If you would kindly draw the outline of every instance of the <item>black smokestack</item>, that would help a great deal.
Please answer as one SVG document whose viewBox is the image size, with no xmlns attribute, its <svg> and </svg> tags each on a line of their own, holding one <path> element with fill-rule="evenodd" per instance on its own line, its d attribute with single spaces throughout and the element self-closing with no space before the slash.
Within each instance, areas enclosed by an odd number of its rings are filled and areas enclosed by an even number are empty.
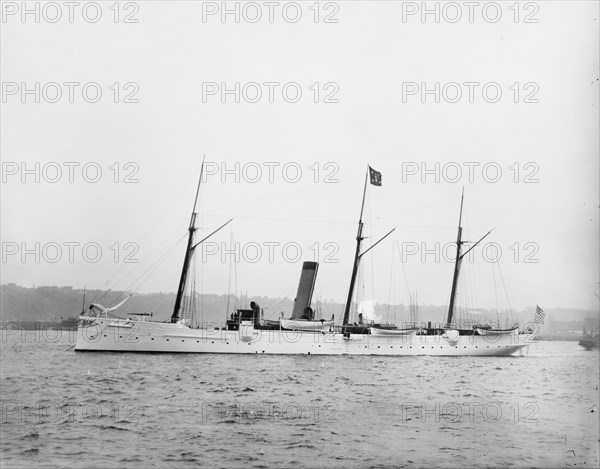
<svg viewBox="0 0 600 469">
<path fill-rule="evenodd" d="M 291 319 L 300 319 L 303 315 L 306 308 L 310 306 L 317 275 L 318 263 L 309 261 L 303 263 L 301 275 L 295 300 Z"/>
</svg>

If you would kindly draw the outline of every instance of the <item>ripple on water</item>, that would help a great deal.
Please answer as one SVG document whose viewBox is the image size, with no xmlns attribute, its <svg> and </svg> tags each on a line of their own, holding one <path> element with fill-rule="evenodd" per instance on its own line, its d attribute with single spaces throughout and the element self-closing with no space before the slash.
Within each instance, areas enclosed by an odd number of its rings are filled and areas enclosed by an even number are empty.
<svg viewBox="0 0 600 469">
<path fill-rule="evenodd" d="M 0 429 L 3 445 L 2 460 L 5 467 L 178 467 L 182 466 L 239 467 L 455 467 L 458 460 L 465 467 L 509 466 L 514 467 L 598 466 L 598 413 L 590 411 L 598 404 L 598 354 L 582 354 L 574 343 L 544 343 L 528 357 L 502 358 L 432 358 L 316 357 L 156 355 L 134 354 L 79 354 L 66 351 L 65 344 L 21 344 L 13 349 L 3 345 L 1 354 L 2 376 L 1 395 L 5 421 Z"/>
</svg>

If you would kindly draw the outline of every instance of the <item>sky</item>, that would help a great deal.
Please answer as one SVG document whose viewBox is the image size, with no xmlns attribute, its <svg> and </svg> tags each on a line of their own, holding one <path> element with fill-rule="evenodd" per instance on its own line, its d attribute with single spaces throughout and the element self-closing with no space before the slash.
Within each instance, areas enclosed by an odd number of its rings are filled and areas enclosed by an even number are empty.
<svg viewBox="0 0 600 469">
<path fill-rule="evenodd" d="M 393 228 L 394 232 L 363 257 L 358 293 L 365 301 L 409 303 L 409 292 L 416 292 L 422 304 L 445 305 L 449 297 L 461 194 L 464 188 L 463 239 L 474 242 L 494 229 L 464 262 L 458 301 L 487 308 L 502 302 L 518 309 L 535 306 L 598 309 L 599 268 L 598 3 L 550 1 L 468 5 L 463 2 L 278 2 L 176 2 L 142 1 L 92 4 L 86 1 L 71 12 L 65 3 L 3 2 L 0 39 L 2 95 L 0 116 L 2 283 L 122 289 L 135 288 L 140 292 L 176 291 L 183 259 L 185 239 L 203 156 L 206 164 L 198 202 L 198 241 L 231 218 L 235 220 L 196 248 L 196 288 L 202 292 L 294 297 L 303 260 L 320 261 L 315 296 L 343 303 L 348 291 L 367 164 L 382 174 L 382 186 L 367 185 L 364 214 L 365 232 L 364 250 Z"/>
</svg>

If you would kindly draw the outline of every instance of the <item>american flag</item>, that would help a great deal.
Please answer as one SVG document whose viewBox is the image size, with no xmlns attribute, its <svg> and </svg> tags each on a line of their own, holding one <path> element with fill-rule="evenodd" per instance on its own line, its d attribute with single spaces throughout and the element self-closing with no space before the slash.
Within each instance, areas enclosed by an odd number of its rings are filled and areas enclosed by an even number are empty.
<svg viewBox="0 0 600 469">
<path fill-rule="evenodd" d="M 536 306 L 536 311 L 534 319 L 534 322 L 540 324 L 544 324 L 545 313 L 537 304 Z"/>
</svg>

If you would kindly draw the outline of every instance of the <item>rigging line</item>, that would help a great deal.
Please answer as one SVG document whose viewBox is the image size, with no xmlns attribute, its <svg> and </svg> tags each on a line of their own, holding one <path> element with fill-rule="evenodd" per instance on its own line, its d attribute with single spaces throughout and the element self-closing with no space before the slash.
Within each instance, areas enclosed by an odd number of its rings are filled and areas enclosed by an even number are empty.
<svg viewBox="0 0 600 469">
<path fill-rule="evenodd" d="M 404 283 L 406 288 L 406 292 L 409 297 L 410 297 L 411 293 L 409 286 L 407 277 L 403 260 L 400 246 L 398 240 L 396 240 L 396 243 L 398 248 L 400 259 L 400 263 L 402 268 Z"/>
<path fill-rule="evenodd" d="M 180 189 L 176 196 L 170 198 L 170 202 L 167 203 L 164 209 L 155 219 L 149 227 L 152 228 L 160 223 L 161 225 L 164 224 L 165 214 L 173 212 L 173 207 L 180 206 L 180 201 L 184 195 L 189 195 L 189 191 L 190 187 L 196 189 L 197 180 L 197 176 L 191 173 L 188 181 L 182 184 L 176 184 L 175 186 Z M 143 230 L 149 234 L 153 231 L 152 229 Z M 169 190 L 169 194 L 173 193 L 174 191 Z M 187 225 L 187 221 L 185 224 Z"/>
<path fill-rule="evenodd" d="M 273 200 L 273 194 L 269 194 L 262 197 L 252 200 L 242 204 L 235 203 L 229 207 L 218 207 L 207 212 L 219 210 L 224 210 L 232 207 L 236 208 L 241 206 L 256 205 L 264 206 L 264 202 Z M 282 193 L 277 195 L 277 198 L 281 200 L 295 194 L 306 194 L 306 187 L 299 186 L 298 189 Z M 311 194 L 319 195 L 319 192 L 327 190 L 329 194 L 329 184 L 325 184 L 323 185 L 313 185 L 310 191 Z M 354 177 L 344 178 L 345 181 L 351 182 L 357 180 L 363 180 L 363 175 L 358 177 Z M 315 198 L 321 200 L 323 197 L 317 197 Z"/>
<path fill-rule="evenodd" d="M 131 296 L 144 284 L 168 256 L 173 250 L 176 245 L 171 250 L 167 252 L 153 264 L 148 267 L 146 271 L 141 274 L 130 284 L 124 290 L 118 291 L 118 295 L 107 305 L 110 307 L 116 303 L 124 294 L 129 294 Z M 151 270 L 151 272 L 144 279 L 144 275 Z M 142 281 L 137 286 L 133 287 L 138 281 Z"/>
<path fill-rule="evenodd" d="M 200 278 L 200 292 L 197 291 L 197 255 L 194 255 L 192 260 L 194 272 L 193 273 L 193 289 L 192 293 L 193 297 L 193 315 L 194 321 L 196 328 L 199 324 L 198 319 L 198 298 L 200 305 L 200 324 L 204 324 L 204 319 L 203 314 L 204 310 L 203 306 L 204 302 L 203 277 L 202 272 Z M 200 266 L 203 266 L 202 262 Z"/>
<path fill-rule="evenodd" d="M 177 235 L 183 231 L 184 223 L 181 223 L 178 227 L 167 236 L 162 239 L 159 243 L 150 253 L 146 258 L 149 259 L 145 262 L 150 262 L 150 260 L 167 242 L 171 240 Z M 117 286 L 119 283 L 124 281 L 136 272 L 136 270 L 141 269 L 144 263 L 143 262 L 138 264 L 132 269 L 119 279 L 113 283 Z M 179 240 L 175 241 L 179 243 Z"/>
<path fill-rule="evenodd" d="M 398 216 L 415 212 L 422 212 L 426 209 L 433 207 L 436 207 L 442 205 L 446 205 L 448 206 L 455 203 L 451 200 L 446 198 L 437 202 L 433 202 L 429 204 L 417 206 L 413 206 L 415 207 L 410 209 L 396 210 L 395 208 L 393 212 L 395 216 Z M 456 228 L 455 226 L 449 228 Z M 385 217 L 385 212 L 384 215 Z"/>
<path fill-rule="evenodd" d="M 273 309 L 273 310 L 285 301 L 290 299 L 290 296 L 293 291 L 294 287 L 294 280 L 288 282 L 283 289 L 282 288 L 274 300 L 265 307 L 265 309 L 269 310 Z M 272 318 L 271 313 L 273 311 L 267 311 L 267 318 Z"/>
<path fill-rule="evenodd" d="M 277 311 L 280 307 L 286 300 L 289 301 L 290 299 L 289 297 L 293 291 L 294 287 L 292 286 L 289 290 L 284 293 L 284 296 L 279 298 L 268 304 L 265 308 L 267 311 L 266 315 L 268 320 L 274 320 L 279 317 L 279 313 Z M 285 315 L 285 311 L 280 311 L 283 312 Z"/>
<path fill-rule="evenodd" d="M 474 303 L 474 296 L 473 285 L 471 281 L 471 264 L 466 264 L 463 269 L 464 275 L 462 284 L 463 284 L 462 314 L 462 319 L 465 324 L 471 319 L 470 317 L 469 311 L 472 310 Z"/>
<path fill-rule="evenodd" d="M 122 278 L 117 281 L 115 280 L 122 272 L 125 269 L 126 263 L 122 262 L 117 268 L 113 274 L 107 279 L 107 284 L 116 286 L 135 271 L 141 264 L 137 264 L 133 269 L 128 270 Z M 146 240 L 150 236 L 151 230 L 143 230 L 142 233 L 147 233 L 139 242 L 134 244 L 137 246 L 143 245 Z M 152 256 L 156 250 L 160 248 L 164 242 L 166 242 L 168 238 L 165 238 L 149 255 L 148 257 Z"/>
<path fill-rule="evenodd" d="M 165 243 L 170 239 L 176 234 L 180 232 L 181 228 L 184 224 L 182 223 L 170 234 L 161 241 L 150 253 L 147 257 L 150 257 Z M 151 228 L 146 230 L 141 231 L 146 234 L 135 244 L 138 246 L 143 245 L 150 236 L 154 231 L 153 227 L 157 225 L 160 220 L 159 218 L 153 223 Z M 110 282 L 121 273 L 121 272 L 125 267 L 125 263 L 122 263 L 115 273 L 109 281 Z M 135 268 L 130 271 L 124 275 L 125 276 L 118 281 L 122 281 L 134 272 Z"/>
<path fill-rule="evenodd" d="M 372 321 L 375 317 L 374 309 L 375 301 L 374 263 L 373 251 L 371 251 L 370 261 L 371 285 L 370 284 L 371 291 L 370 298 L 367 300 L 372 301 L 373 311 L 373 316 Z M 371 227 L 373 226 L 372 219 L 372 206 L 371 201 L 372 203 L 371 191 L 369 191 L 368 203 L 369 219 L 369 223 L 370 227 L 369 230 L 373 240 L 373 230 Z"/>
<path fill-rule="evenodd" d="M 342 221 L 320 220 L 298 219 L 288 219 L 268 217 L 244 217 L 236 215 L 228 217 L 230 218 L 251 219 L 273 220 L 294 222 L 292 221 L 303 222 L 337 223 L 348 224 L 355 224 L 355 221 Z M 418 207 L 414 209 L 406 210 L 398 212 L 394 211 L 396 216 L 411 212 L 422 211 L 427 208 L 450 203 L 445 199 L 442 201 Z M 454 229 L 454 226 L 435 226 L 431 227 L 427 226 L 418 226 L 391 224 L 384 225 L 372 225 L 377 226 L 391 227 L 396 226 L 406 228 L 437 228 Z M 229 207 L 219 207 L 207 210 L 203 213 L 205 217 L 213 217 L 219 215 L 208 215 L 212 212 L 216 212 L 229 209 L 230 208 L 239 208 L 241 204 L 236 204 Z M 298 191 L 294 191 L 293 193 L 304 193 L 306 189 L 299 189 Z M 260 200 L 271 200 L 273 196 L 270 196 Z M 384 219 L 388 219 L 390 217 L 383 217 Z M 244 204 L 245 206 L 250 204 Z"/>
<path fill-rule="evenodd" d="M 160 267 L 162 263 L 165 259 L 162 260 L 162 261 L 158 263 L 153 267 L 151 271 L 149 271 L 145 278 L 143 278 L 138 285 L 134 288 L 134 292 L 139 290 L 154 273 Z"/>
<path fill-rule="evenodd" d="M 137 291 L 150 277 L 156 270 L 166 259 L 175 249 L 181 241 L 187 237 L 187 235 L 183 235 L 173 246 L 160 257 L 141 274 L 137 279 L 132 282 L 126 290 L 133 290 L 133 292 Z M 133 287 L 137 282 L 141 282 L 137 286 Z"/>
<path fill-rule="evenodd" d="M 167 257 L 171 255 L 174 250 L 178 247 L 179 243 L 188 236 L 184 234 L 166 251 L 159 257 L 141 274 L 128 286 L 127 290 L 133 289 L 133 291 L 137 291 L 141 286 L 160 265 L 165 261 Z M 141 282 L 140 284 L 134 287 L 137 282 Z M 147 273 L 150 272 L 150 274 Z"/>
<path fill-rule="evenodd" d="M 237 263 L 234 259 L 233 267 L 234 271 L 234 275 L 235 295 L 235 308 L 237 308 L 239 304 L 238 301 L 239 297 L 238 296 L 238 288 L 237 267 Z M 232 236 L 232 240 L 234 238 L 233 231 L 231 232 Z"/>
<path fill-rule="evenodd" d="M 495 262 L 491 262 L 492 278 L 494 289 L 494 294 L 495 304 L 497 323 L 500 324 L 499 309 L 499 304 L 497 287 L 497 283 L 495 270 L 496 270 L 495 266 Z"/>
<path fill-rule="evenodd" d="M 204 263 L 200 262 L 201 275 L 200 282 L 200 309 L 201 321 L 203 325 L 204 323 L 204 301 L 205 297 L 204 290 Z M 194 256 L 195 260 L 198 256 Z"/>
<path fill-rule="evenodd" d="M 475 273 L 475 265 L 471 270 L 469 278 L 472 283 L 472 301 L 471 310 L 474 311 L 479 309 L 481 304 L 481 299 L 480 301 L 478 295 L 479 291 L 478 284 L 477 278 L 478 279 L 477 275 Z M 471 316 L 475 316 L 472 313 Z"/>
<path fill-rule="evenodd" d="M 456 314 L 456 323 L 459 324 L 459 321 L 463 320 L 462 316 L 464 315 L 464 304 L 468 302 L 468 295 L 469 295 L 467 279 L 468 273 L 466 270 L 467 265 L 462 264 L 460 274 L 462 275 L 459 277 L 457 286 L 456 291 L 455 302 Z"/>
<path fill-rule="evenodd" d="M 358 321 L 360 312 L 360 303 L 361 297 L 365 299 L 365 279 L 364 264 L 360 264 L 358 271 L 358 276 L 357 274 L 359 284 L 359 288 L 356 289 L 355 298 L 355 306 L 356 304 L 355 316 L 356 322 Z M 363 319 L 364 321 L 364 314 Z"/>
<path fill-rule="evenodd" d="M 462 265 L 461 272 L 462 276 L 459 282 L 457 303 L 459 308 L 459 317 L 460 321 L 466 321 L 465 315 L 466 315 L 465 307 L 469 306 L 472 293 L 470 287 L 468 267 L 467 265 Z"/>
<path fill-rule="evenodd" d="M 147 239 L 154 230 L 153 229 L 160 221 L 164 219 L 164 214 L 172 208 L 173 204 L 169 204 L 169 206 L 151 223 L 149 228 L 141 231 L 147 235 L 142 238 L 141 245 Z M 113 283 L 113 279 L 118 276 L 124 267 L 124 262 L 117 270 L 109 279 L 106 283 L 115 285 L 124 280 L 131 272 L 127 274 L 117 282 Z M 165 242 L 173 235 L 172 234 L 167 238 L 165 239 L 151 252 L 150 256 Z M 96 297 L 91 303 L 98 302 L 106 295 L 104 293 L 100 298 Z M 182 190 L 176 200 L 180 199 L 184 191 Z"/>
<path fill-rule="evenodd" d="M 514 317 L 512 315 L 512 310 L 513 310 L 512 306 L 508 292 L 500 266 L 499 261 L 498 263 L 498 269 L 501 279 L 506 298 L 508 306 L 511 316 L 511 321 L 514 321 Z"/>
<path fill-rule="evenodd" d="M 201 225 L 203 227 L 205 223 L 204 200 L 204 185 L 199 183 L 196 192 L 196 196 L 193 209 L 193 212 L 199 213 L 198 217 Z M 215 231 L 196 243 L 193 239 L 194 244 L 192 248 L 193 289 L 193 293 L 194 300 L 197 300 L 197 288 L 198 266 L 198 256 L 195 250 L 195 248 L 211 236 L 217 232 Z M 200 324 L 204 327 L 204 263 L 200 261 L 200 294 L 199 298 L 200 308 Z M 193 316 L 197 324 L 198 322 L 198 305 L 196 301 L 194 303 Z M 201 169 L 200 180 L 202 179 L 204 170 L 204 164 L 205 156 L 203 156 Z M 198 209 L 196 212 L 196 206 Z"/>
<path fill-rule="evenodd" d="M 246 220 L 252 220 L 275 221 L 279 222 L 283 221 L 288 222 L 308 223 L 309 222 L 331 224 L 355 225 L 356 221 L 335 220 L 291 218 L 271 217 L 246 216 L 240 215 L 222 214 L 224 215 L 205 215 L 205 218 L 217 218 L 221 219 L 226 218 L 230 218 Z M 392 227 L 403 228 L 428 229 L 456 229 L 456 227 L 439 225 L 407 225 L 383 223 L 376 223 L 372 226 L 379 227 L 388 228 Z"/>
<path fill-rule="evenodd" d="M 194 309 L 195 283 L 196 271 L 194 263 L 195 259 L 194 255 L 190 260 L 190 265 L 189 267 L 190 271 L 184 287 L 184 291 L 183 306 L 182 310 L 181 319 L 187 318 L 191 327 L 195 326 L 193 322 L 194 318 Z"/>
<path fill-rule="evenodd" d="M 92 299 L 90 302 L 90 304 L 97 303 L 99 303 L 108 293 L 112 291 L 110 288 L 105 290 L 100 290 L 101 295 L 97 293 Z"/>
<path fill-rule="evenodd" d="M 231 289 L 232 267 L 232 257 L 230 257 L 229 261 L 228 286 L 228 290 L 225 317 L 227 318 L 229 311 L 230 301 Z M 230 240 L 231 246 L 234 246 L 233 241 L 233 232 L 230 232 Z"/>
<path fill-rule="evenodd" d="M 103 292 L 99 297 L 97 294 L 91 302 L 92 303 L 98 303 L 121 282 L 125 280 L 129 276 L 138 268 L 143 265 L 143 262 L 139 264 L 117 281 L 112 281 L 118 274 L 122 269 L 125 264 L 124 262 L 121 268 L 119 268 L 115 274 L 111 277 L 107 283 L 111 286 Z M 153 249 L 153 250 L 147 258 L 149 259 L 169 240 L 181 229 L 179 228 L 173 232 L 161 241 L 158 246 Z M 120 297 L 122 293 L 114 299 L 109 305 L 109 307 L 113 305 Z"/>
<path fill-rule="evenodd" d="M 388 295 L 387 316 L 387 320 L 389 323 L 390 315 L 391 295 L 392 291 L 393 277 L 394 269 L 393 271 L 394 263 L 393 261 L 394 257 L 395 245 L 393 242 L 392 244 L 391 266 L 390 272 L 390 276 L 389 291 Z"/>
</svg>

